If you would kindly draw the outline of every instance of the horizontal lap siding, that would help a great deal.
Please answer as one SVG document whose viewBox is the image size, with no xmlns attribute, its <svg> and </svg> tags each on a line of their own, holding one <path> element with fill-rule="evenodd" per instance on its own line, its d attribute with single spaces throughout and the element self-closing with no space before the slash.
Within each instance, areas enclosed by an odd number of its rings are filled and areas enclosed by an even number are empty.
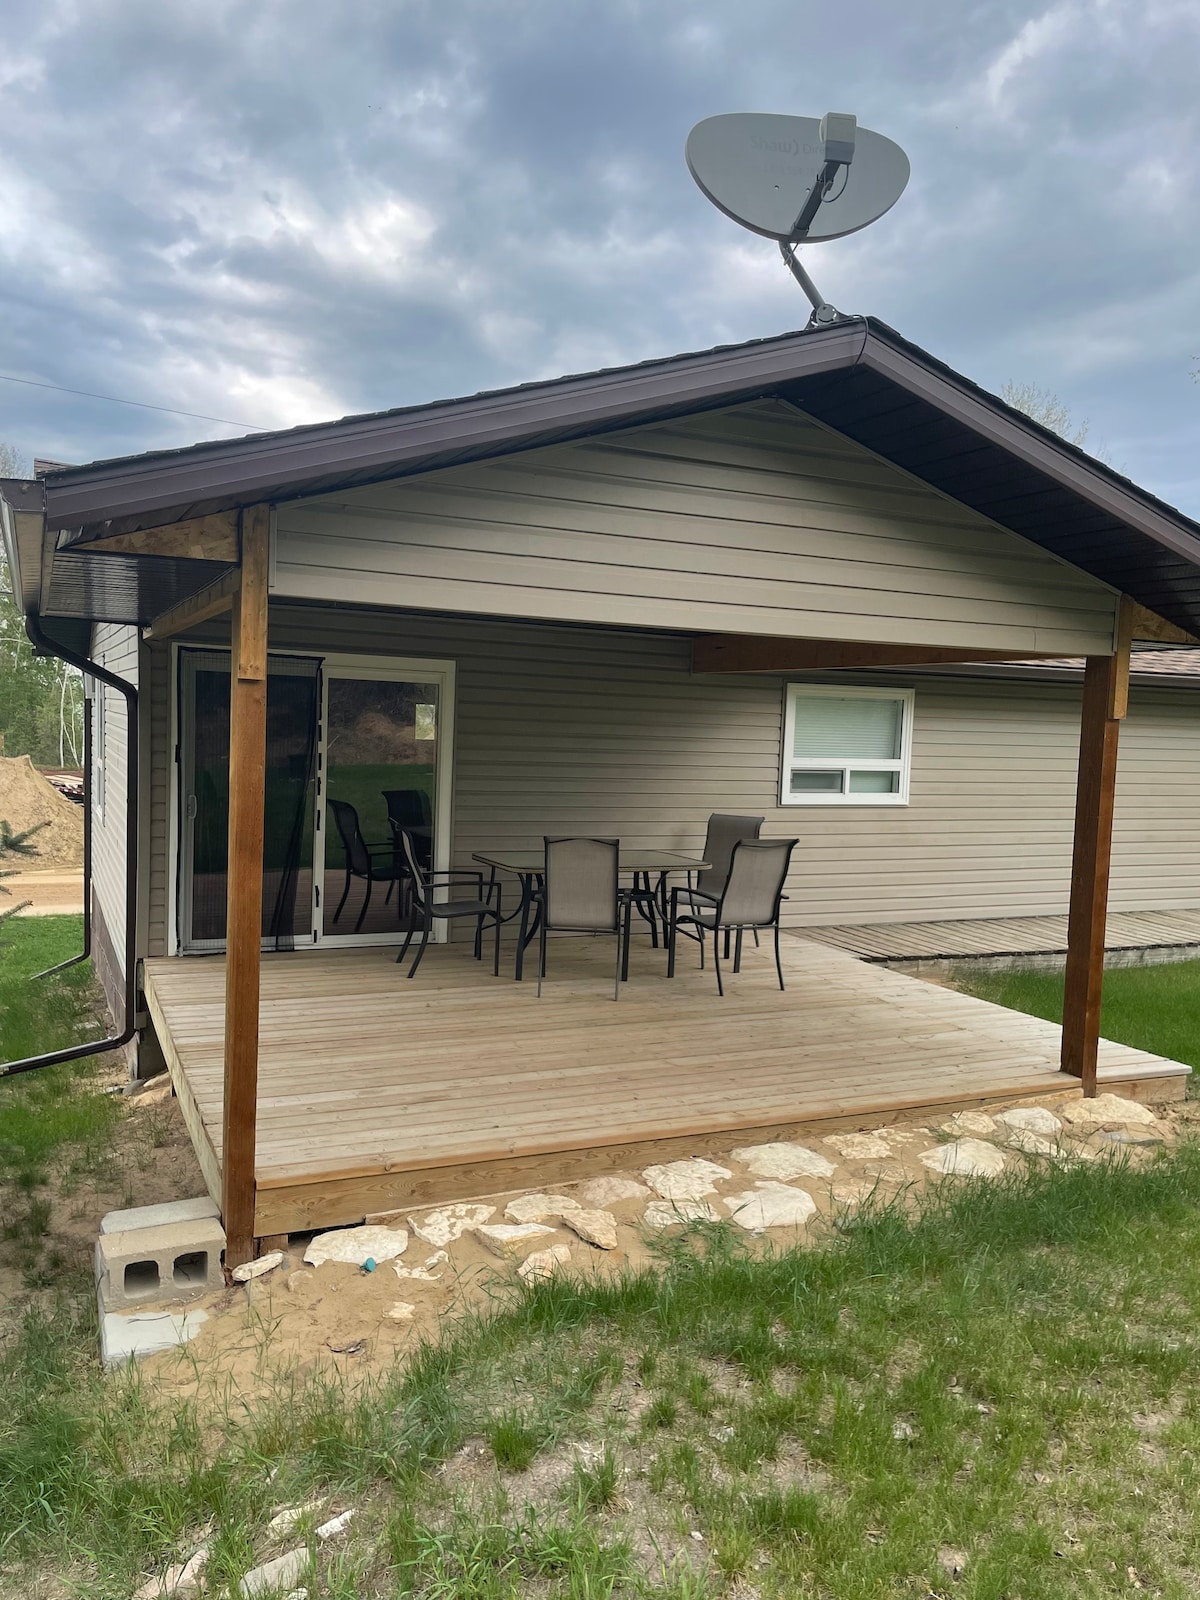
<svg viewBox="0 0 1200 1600">
<path fill-rule="evenodd" d="M 299 597 L 617 625 L 1085 654 L 1111 647 L 1113 596 L 1103 585 L 899 471 L 781 402 L 763 403 L 278 507 L 277 594 Z"/>
<path fill-rule="evenodd" d="M 271 648 L 454 659 L 458 663 L 453 846 L 456 864 L 467 865 L 474 850 L 538 848 L 545 833 L 617 834 L 632 846 L 699 851 L 710 810 L 746 811 L 767 816 L 766 833 L 799 837 L 785 914 L 793 925 L 1051 914 L 1067 910 L 1079 718 L 1078 687 L 1007 681 L 910 679 L 916 686 L 911 803 L 908 807 L 779 807 L 783 678 L 690 675 L 688 641 L 681 636 L 509 623 L 493 620 L 273 605 Z M 1114 910 L 1200 907 L 1200 822 L 1193 798 L 1200 784 L 1200 695 L 1193 690 L 1137 690 L 1122 738 L 1113 873 Z M 165 674 L 156 673 L 153 803 L 152 954 L 165 951 L 167 708 Z"/>
<path fill-rule="evenodd" d="M 92 892 L 110 937 L 114 958 L 123 973 L 125 950 L 123 933 L 126 925 L 126 834 L 129 734 L 125 699 L 118 691 L 106 685 L 103 693 L 104 715 L 104 798 L 102 810 L 93 797 Z M 137 686 L 139 670 L 139 635 L 136 626 L 97 623 L 93 633 L 93 657 L 97 663 Z M 99 750 L 98 731 L 93 723 L 93 751 Z M 115 992 L 108 995 L 111 1004 L 117 1004 Z M 105 981 L 106 992 L 112 986 Z"/>
</svg>

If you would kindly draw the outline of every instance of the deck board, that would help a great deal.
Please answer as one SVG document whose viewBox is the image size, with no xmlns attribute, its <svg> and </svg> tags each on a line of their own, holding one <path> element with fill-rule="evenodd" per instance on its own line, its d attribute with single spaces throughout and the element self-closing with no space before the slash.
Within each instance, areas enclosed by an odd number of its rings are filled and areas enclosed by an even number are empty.
<svg viewBox="0 0 1200 1600">
<path fill-rule="evenodd" d="M 1066 915 L 1007 918 L 955 919 L 879 924 L 829 925 L 804 929 L 804 938 L 850 952 L 870 961 L 938 960 L 1035 955 L 1065 955 L 1067 944 L 1067 919 Z M 1200 910 L 1109 914 L 1104 945 L 1110 954 L 1158 949 L 1192 950 L 1200 947 Z"/>
<path fill-rule="evenodd" d="M 494 979 L 459 946 L 432 948 L 416 981 L 406 980 L 386 949 L 298 953 L 263 958 L 256 1178 L 263 1233 L 343 1221 L 425 1193 L 465 1193 L 487 1167 L 593 1153 L 602 1171 L 605 1155 L 663 1141 L 884 1114 L 922 1105 L 960 1104 L 1074 1087 L 1057 1070 L 1059 1028 L 858 959 L 836 948 L 791 936 L 783 941 L 787 992 L 778 992 L 769 954 L 748 950 L 742 974 L 728 977 L 724 1000 L 689 948 L 674 982 L 665 981 L 662 955 L 640 942 L 619 1003 L 611 1000 L 611 945 L 605 941 L 556 939 L 543 1000 L 533 984 Z M 148 960 L 145 964 L 146 995 L 211 1186 L 221 1161 L 224 965 L 220 958 Z M 1179 1080 L 1187 1070 L 1141 1051 L 1103 1042 L 1100 1076 L 1121 1083 Z"/>
</svg>

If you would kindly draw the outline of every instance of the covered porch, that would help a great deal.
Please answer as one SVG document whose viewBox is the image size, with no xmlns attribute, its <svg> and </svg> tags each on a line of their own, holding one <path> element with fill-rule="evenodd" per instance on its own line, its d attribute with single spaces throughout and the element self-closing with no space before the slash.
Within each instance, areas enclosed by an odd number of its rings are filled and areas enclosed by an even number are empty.
<svg viewBox="0 0 1200 1600">
<path fill-rule="evenodd" d="M 1026 1095 L 1071 1092 L 1072 1080 L 1060 1071 L 1060 1028 L 861 961 L 845 952 L 785 934 L 782 951 L 787 990 L 778 991 L 770 951 L 747 949 L 742 971 L 718 1000 L 711 970 L 700 972 L 691 947 L 674 980 L 666 981 L 663 954 L 638 939 L 619 1003 L 611 1000 L 611 940 L 556 938 L 551 944 L 545 995 L 513 981 L 510 951 L 498 980 L 460 944 L 434 947 L 412 983 L 384 948 L 265 956 L 261 972 L 253 1233 L 257 1238 L 359 1220 L 375 1211 L 570 1179 L 819 1124 L 831 1127 L 886 1120 L 918 1106 L 937 1111 Z M 214 958 L 145 962 L 145 994 L 210 1191 L 222 1195 L 225 961 Z M 1097 1073 L 1101 1087 L 1155 1100 L 1183 1096 L 1187 1067 L 1101 1040 Z"/>
</svg>

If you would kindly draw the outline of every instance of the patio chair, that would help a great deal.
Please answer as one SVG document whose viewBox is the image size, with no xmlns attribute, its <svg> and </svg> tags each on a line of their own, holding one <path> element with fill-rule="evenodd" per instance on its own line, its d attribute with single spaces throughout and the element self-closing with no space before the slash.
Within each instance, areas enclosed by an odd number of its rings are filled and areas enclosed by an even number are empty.
<svg viewBox="0 0 1200 1600">
<path fill-rule="evenodd" d="M 404 874 L 403 866 L 397 859 L 393 843 L 369 845 L 363 837 L 356 808 L 350 803 L 330 798 L 327 805 L 333 815 L 345 856 L 345 881 L 342 895 L 332 920 L 336 924 L 342 912 L 354 878 L 362 878 L 366 884 L 364 899 L 354 929 L 356 933 L 360 931 L 370 904 L 374 883 L 379 882 L 388 884 L 388 898 L 391 888 Z"/>
<path fill-rule="evenodd" d="M 414 978 L 427 947 L 435 920 L 453 921 L 468 918 L 475 920 L 474 957 L 482 960 L 482 939 L 485 922 L 492 920 L 495 926 L 493 976 L 499 976 L 502 902 L 500 884 L 490 884 L 485 892 L 482 872 L 466 870 L 430 871 L 424 866 L 414 834 L 409 829 L 398 829 L 398 835 L 410 884 L 413 906 L 413 916 L 402 947 L 397 956 L 397 964 L 402 963 L 409 949 L 419 921 L 421 935 L 419 948 L 406 977 Z M 437 899 L 438 894 L 453 895 L 458 884 L 472 883 L 477 893 L 471 897 Z"/>
<path fill-rule="evenodd" d="M 409 829 L 414 835 L 423 864 L 427 869 L 432 866 L 432 842 L 433 828 L 430 798 L 422 788 L 381 790 L 387 808 L 389 823 L 398 843 L 399 829 Z"/>
<path fill-rule="evenodd" d="M 713 934 L 713 954 L 719 996 L 724 993 L 720 962 L 720 935 L 736 933 L 734 972 L 740 971 L 743 931 L 747 929 L 773 928 L 776 971 L 780 990 L 784 989 L 779 940 L 779 911 L 790 860 L 798 839 L 740 840 L 733 845 L 727 877 L 719 896 L 696 889 L 680 887 L 672 889 L 670 926 L 668 940 L 668 977 L 674 976 L 677 935 L 681 928 L 693 927 L 700 942 L 702 966 L 706 934 Z M 679 909 L 685 899 L 687 910 Z"/>
<path fill-rule="evenodd" d="M 542 887 L 537 891 L 540 914 L 540 934 L 537 995 L 540 999 L 546 967 L 548 931 L 612 933 L 617 941 L 613 999 L 618 1000 L 622 978 L 627 977 L 631 909 L 635 893 L 619 888 L 619 841 L 582 837 L 551 838 L 544 838 L 545 863 Z"/>
<path fill-rule="evenodd" d="M 758 840 L 764 820 L 763 816 L 756 816 L 712 813 L 709 817 L 703 854 L 703 859 L 710 864 L 708 868 L 688 876 L 690 886 L 712 898 L 719 898 L 728 877 L 732 852 L 735 844 L 743 840 Z M 698 933 L 685 929 L 681 930 L 689 938 L 701 938 Z M 730 955 L 729 932 L 726 932 L 725 957 Z M 756 948 L 758 944 L 758 932 L 755 928 L 754 935 Z"/>
</svg>

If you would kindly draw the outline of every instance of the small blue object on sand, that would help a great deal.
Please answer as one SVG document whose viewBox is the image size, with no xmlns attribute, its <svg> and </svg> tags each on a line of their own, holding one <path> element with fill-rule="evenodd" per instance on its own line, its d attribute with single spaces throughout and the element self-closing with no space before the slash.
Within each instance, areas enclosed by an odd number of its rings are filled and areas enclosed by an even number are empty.
<svg viewBox="0 0 1200 1600">
<path fill-rule="evenodd" d="M 362 1271 L 368 1273 L 375 1272 L 377 1264 L 373 1258 L 369 1257 L 362 1263 Z"/>
</svg>

